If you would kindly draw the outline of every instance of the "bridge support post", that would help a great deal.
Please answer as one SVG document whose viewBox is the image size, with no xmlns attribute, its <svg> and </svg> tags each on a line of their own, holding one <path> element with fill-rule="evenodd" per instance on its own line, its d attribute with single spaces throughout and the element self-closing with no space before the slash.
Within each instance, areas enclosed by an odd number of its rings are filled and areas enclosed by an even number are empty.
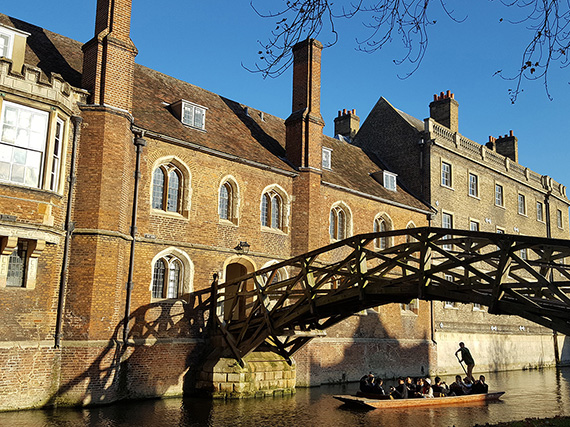
<svg viewBox="0 0 570 427">
<path fill-rule="evenodd" d="M 295 393 L 296 375 L 296 364 L 289 365 L 283 357 L 271 352 L 252 352 L 243 359 L 244 364 L 242 368 L 234 358 L 218 357 L 214 354 L 209 356 L 198 375 L 196 386 L 197 393 L 219 399 L 262 397 L 291 394 Z"/>
</svg>

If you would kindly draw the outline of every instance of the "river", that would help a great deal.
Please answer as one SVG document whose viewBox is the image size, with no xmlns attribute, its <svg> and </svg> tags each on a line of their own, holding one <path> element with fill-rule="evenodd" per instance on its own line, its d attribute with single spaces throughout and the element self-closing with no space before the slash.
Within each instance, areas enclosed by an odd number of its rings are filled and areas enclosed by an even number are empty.
<svg viewBox="0 0 570 427">
<path fill-rule="evenodd" d="M 507 391 L 500 401 L 479 406 L 399 409 L 366 411 L 347 409 L 330 396 L 337 394 L 351 394 L 357 390 L 358 384 L 324 386 L 307 389 L 298 389 L 294 396 L 230 401 L 215 401 L 193 398 L 177 398 L 128 402 L 87 409 L 54 409 L 0 413 L 0 426 L 13 427 L 76 427 L 193 426 L 197 427 L 208 426 L 224 427 L 235 426 L 259 427 L 272 426 L 332 426 L 337 427 L 368 426 L 383 427 L 406 426 L 471 427 L 477 424 L 494 423 L 534 417 L 542 418 L 560 415 L 570 416 L 570 367 L 558 369 L 488 373 L 486 377 L 492 391 Z M 449 383 L 453 381 L 453 377 L 443 378 Z"/>
</svg>

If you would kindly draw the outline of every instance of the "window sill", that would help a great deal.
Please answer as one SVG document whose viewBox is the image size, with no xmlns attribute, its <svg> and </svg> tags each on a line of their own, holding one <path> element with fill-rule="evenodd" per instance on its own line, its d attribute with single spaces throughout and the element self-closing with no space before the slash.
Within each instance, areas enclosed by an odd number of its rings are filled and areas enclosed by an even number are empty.
<svg viewBox="0 0 570 427">
<path fill-rule="evenodd" d="M 470 194 L 468 194 L 468 196 L 479 201 L 481 200 L 479 196 L 474 195 Z"/>
<path fill-rule="evenodd" d="M 261 231 L 275 234 L 280 235 L 287 235 L 287 232 L 283 230 L 275 228 L 265 226 L 261 226 Z"/>
<path fill-rule="evenodd" d="M 449 190 L 455 191 L 454 188 L 443 184 L 440 184 L 440 186 Z"/>
<path fill-rule="evenodd" d="M 504 205 L 500 205 L 496 204 L 494 206 L 502 209 L 506 209 Z"/>
<path fill-rule="evenodd" d="M 166 211 L 158 209 L 152 208 L 151 209 L 151 215 L 161 216 L 166 217 L 174 218 L 175 219 L 188 220 L 188 218 L 177 212 Z"/>
<path fill-rule="evenodd" d="M 525 213 L 518 212 L 518 215 L 525 217 L 527 217 L 529 216 Z"/>
<path fill-rule="evenodd" d="M 220 218 L 219 220 L 219 224 L 222 225 L 238 227 L 238 223 L 237 219 L 233 220 L 223 219 Z"/>
</svg>

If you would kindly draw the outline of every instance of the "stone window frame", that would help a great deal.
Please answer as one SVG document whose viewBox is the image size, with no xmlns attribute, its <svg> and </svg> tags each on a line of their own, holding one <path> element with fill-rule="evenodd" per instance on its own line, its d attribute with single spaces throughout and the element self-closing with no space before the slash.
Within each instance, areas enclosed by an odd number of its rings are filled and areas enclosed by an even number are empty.
<svg viewBox="0 0 570 427">
<path fill-rule="evenodd" d="M 505 196 L 504 187 L 501 183 L 497 182 L 495 182 L 494 193 L 494 205 L 498 207 L 505 208 Z"/>
<path fill-rule="evenodd" d="M 446 161 L 443 159 L 441 159 L 440 170 L 440 184 L 441 186 L 449 189 L 453 189 L 453 168 L 451 162 Z M 449 166 L 449 171 L 445 171 L 445 166 Z"/>
<path fill-rule="evenodd" d="M 472 231 L 480 231 L 480 221 L 477 220 L 472 218 L 469 218 L 469 230 Z M 474 230 L 472 226 L 474 224 L 478 227 Z"/>
<path fill-rule="evenodd" d="M 232 224 L 236 226 L 239 225 L 240 201 L 240 188 L 235 178 L 231 175 L 226 175 L 220 182 L 218 189 L 218 215 L 220 223 Z M 228 204 L 226 213 L 222 212 L 223 207 L 222 204 L 222 193 L 225 187 L 228 194 Z"/>
<path fill-rule="evenodd" d="M 271 184 L 263 189 L 261 193 L 259 209 L 260 215 L 260 224 L 262 231 L 268 231 L 288 234 L 289 230 L 289 225 L 291 204 L 291 200 L 284 188 L 277 184 Z M 278 199 L 280 211 L 278 215 L 280 223 L 277 227 L 272 227 L 272 202 L 276 196 Z M 264 215 L 264 205 L 267 209 Z"/>
<path fill-rule="evenodd" d="M 0 289 L 13 290 L 20 290 L 25 289 L 30 290 L 35 289 L 37 280 L 38 264 L 38 260 L 45 248 L 46 242 L 45 240 L 28 239 L 15 236 L 0 236 Z M 17 252 L 24 253 L 24 258 L 22 265 L 22 279 L 21 286 L 10 286 L 7 284 L 10 265 L 10 259 L 13 253 Z"/>
<path fill-rule="evenodd" d="M 394 229 L 393 221 L 389 215 L 385 212 L 381 212 L 376 215 L 374 219 L 373 226 L 373 232 L 389 231 Z M 384 238 L 380 238 L 374 239 L 374 248 L 378 250 L 382 250 L 393 246 L 393 237 L 386 237 Z M 383 231 L 381 228 L 382 224 L 383 224 L 385 228 Z"/>
<path fill-rule="evenodd" d="M 527 208 L 526 197 L 523 193 L 518 193 L 517 202 L 517 210 L 518 214 L 523 216 L 527 216 Z"/>
<path fill-rule="evenodd" d="M 337 201 L 331 205 L 329 212 L 329 237 L 331 242 L 343 240 L 352 236 L 353 228 L 352 219 L 353 217 L 352 212 L 348 204 L 343 201 Z M 340 236 L 338 227 L 340 215 L 341 213 L 344 217 L 345 224 L 344 225 L 343 236 Z"/>
<path fill-rule="evenodd" d="M 458 310 L 459 308 L 457 304 L 457 302 L 451 301 L 444 301 L 443 304 L 444 304 L 443 307 L 445 309 L 451 309 Z M 444 274 L 444 279 L 449 281 L 453 281 L 453 276 L 452 276 L 448 274 Z"/>
<path fill-rule="evenodd" d="M 187 253 L 175 247 L 168 247 L 155 255 L 150 264 L 150 279 L 149 290 L 151 302 L 168 300 L 188 302 L 190 294 L 193 292 L 193 283 L 195 270 L 193 262 Z M 182 268 L 181 269 L 176 297 L 169 297 L 165 296 L 159 297 L 155 297 L 153 293 L 155 278 L 154 274 L 156 265 L 159 261 L 166 262 L 167 266 L 175 262 L 179 262 Z M 164 276 L 165 285 L 168 279 Z M 165 271 L 169 272 L 168 267 Z"/>
<path fill-rule="evenodd" d="M 469 172 L 468 175 L 468 194 L 469 196 L 474 198 L 480 200 L 480 195 L 479 197 L 480 192 L 479 185 L 479 176 L 473 172 Z M 475 185 L 474 187 L 472 186 L 471 177 L 475 177 Z M 474 195 L 473 193 L 472 189 L 473 191 L 474 189 Z"/>
<path fill-rule="evenodd" d="M 411 315 L 412 314 L 417 316 L 419 313 L 419 299 L 415 298 L 408 303 L 400 303 L 400 309 L 402 313 L 403 314 L 407 314 Z"/>
<path fill-rule="evenodd" d="M 189 167 L 179 158 L 175 156 L 167 156 L 157 159 L 153 164 L 149 189 L 150 208 L 151 214 L 171 217 L 188 219 L 190 210 L 192 190 L 191 183 L 191 173 Z M 179 179 L 178 192 L 178 199 L 176 211 L 166 209 L 168 201 L 168 174 L 172 172 L 177 173 Z M 161 169 L 164 175 L 162 209 L 154 208 L 154 191 L 155 187 L 154 180 L 156 169 Z"/>
<path fill-rule="evenodd" d="M 413 237 L 414 236 L 408 235 L 406 237 L 406 243 L 412 243 L 418 240 Z M 416 224 L 412 221 L 409 221 L 407 225 L 406 224 L 406 229 L 408 229 L 417 228 Z"/>
<path fill-rule="evenodd" d="M 4 114 L 6 106 L 13 106 L 18 109 L 38 112 L 47 117 L 47 122 L 44 136 L 45 142 L 41 155 L 38 180 L 37 186 L 8 180 L 0 180 L 0 184 L 16 186 L 20 186 L 33 189 L 51 191 L 59 194 L 63 193 L 65 185 L 65 180 L 61 178 L 65 171 L 66 162 L 65 162 L 68 146 L 69 118 L 63 114 L 58 110 L 44 104 L 9 95 L 5 97 L 0 97 L 0 138 L 4 122 Z M 54 149 L 57 145 L 59 149 L 59 164 L 54 166 Z M 0 142 L 0 150 L 2 146 L 14 146 L 16 145 Z M 59 125 L 60 133 L 56 135 L 58 125 Z"/>
</svg>

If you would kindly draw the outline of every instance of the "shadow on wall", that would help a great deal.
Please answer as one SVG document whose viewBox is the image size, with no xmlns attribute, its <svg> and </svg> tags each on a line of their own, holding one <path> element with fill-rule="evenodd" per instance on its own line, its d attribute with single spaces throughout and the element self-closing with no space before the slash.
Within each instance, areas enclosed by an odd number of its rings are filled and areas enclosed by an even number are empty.
<svg viewBox="0 0 570 427">
<path fill-rule="evenodd" d="M 363 375 L 372 372 L 381 377 L 387 379 L 402 376 L 427 376 L 434 367 L 432 363 L 432 342 L 429 338 L 429 331 L 418 326 L 418 316 L 411 314 L 399 315 L 399 305 L 391 308 L 394 312 L 392 329 L 398 330 L 398 337 L 389 333 L 377 311 L 373 309 L 369 309 L 347 319 L 343 322 L 328 329 L 326 338 L 313 340 L 294 357 L 297 362 L 297 386 L 304 386 L 358 381 Z"/>
<path fill-rule="evenodd" d="M 562 347 L 560 350 L 560 363 L 564 365 L 570 365 L 570 337 L 566 336 L 565 335 Z"/>
<path fill-rule="evenodd" d="M 170 394 L 179 394 L 184 391 L 192 389 L 194 377 L 193 367 L 199 365 L 207 343 L 207 317 L 206 304 L 201 300 L 210 290 L 203 290 L 191 295 L 192 300 L 188 303 L 162 301 L 143 306 L 131 313 L 129 320 L 129 343 L 125 346 L 121 341 L 123 328 L 122 322 L 115 327 L 113 334 L 102 351 L 100 346 L 94 347 L 87 341 L 84 346 L 75 344 L 66 346 L 64 341 L 61 354 L 61 377 L 58 389 L 44 406 L 70 406 L 102 404 L 128 398 L 158 397 Z M 77 370 L 85 369 L 79 375 L 73 376 Z"/>
</svg>

